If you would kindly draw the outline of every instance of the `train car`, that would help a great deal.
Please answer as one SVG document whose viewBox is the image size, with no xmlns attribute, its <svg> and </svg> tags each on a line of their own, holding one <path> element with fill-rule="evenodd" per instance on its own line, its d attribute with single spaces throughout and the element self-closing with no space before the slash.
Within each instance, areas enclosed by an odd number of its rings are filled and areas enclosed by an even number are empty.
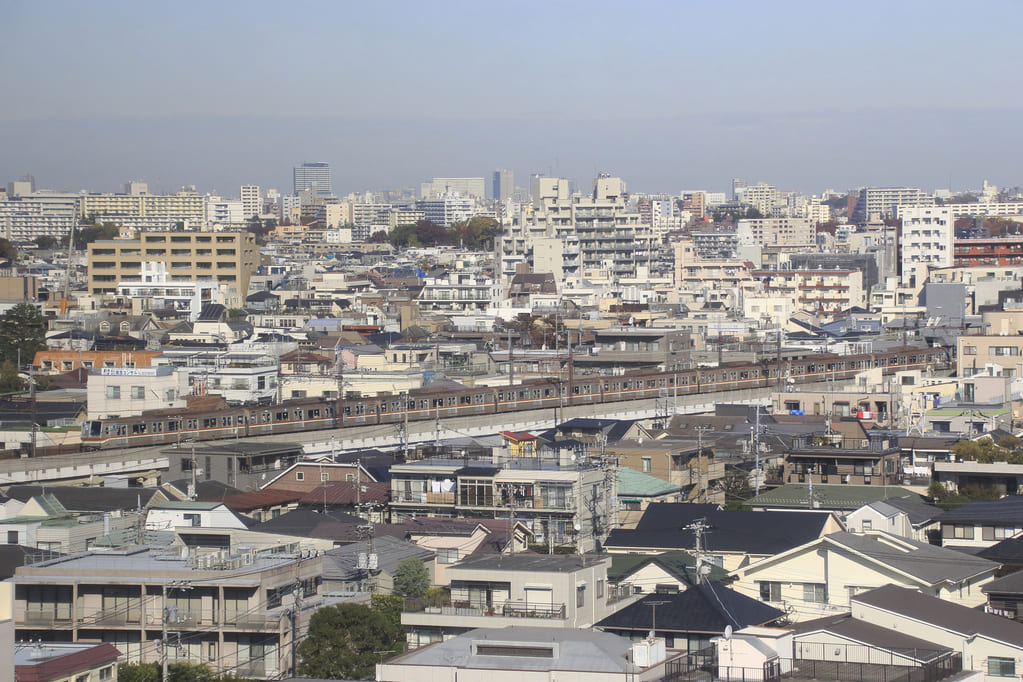
<svg viewBox="0 0 1023 682">
<path fill-rule="evenodd" d="M 530 379 L 512 386 L 464 386 L 451 382 L 437 382 L 405 393 L 343 399 L 340 422 L 335 400 L 306 398 L 269 406 L 231 407 L 218 397 L 194 398 L 186 409 L 153 411 L 134 417 L 89 420 L 83 424 L 82 441 L 85 449 L 171 444 L 191 440 L 205 440 L 286 433 L 343 426 L 396 423 L 403 421 L 438 420 L 456 417 L 669 397 L 741 389 L 764 388 L 783 384 L 848 379 L 866 369 L 879 368 L 887 372 L 911 369 L 936 371 L 948 368 L 950 360 L 947 349 L 906 346 L 885 351 L 846 356 L 814 353 L 789 357 L 780 362 L 766 358 L 756 363 L 726 363 L 719 366 L 658 371 L 644 370 L 612 375 L 577 375 L 568 380 L 550 378 Z"/>
</svg>

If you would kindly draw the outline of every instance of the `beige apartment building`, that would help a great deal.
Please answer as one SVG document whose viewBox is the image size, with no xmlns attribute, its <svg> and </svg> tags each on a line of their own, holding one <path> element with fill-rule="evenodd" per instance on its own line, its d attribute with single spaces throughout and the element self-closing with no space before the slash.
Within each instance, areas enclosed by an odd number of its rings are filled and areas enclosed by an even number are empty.
<svg viewBox="0 0 1023 682">
<path fill-rule="evenodd" d="M 957 374 L 961 377 L 968 377 L 978 374 L 989 374 L 997 376 L 1018 376 L 1023 368 L 1023 337 L 1004 335 L 974 335 L 972 336 L 958 336 L 957 341 Z"/>
<path fill-rule="evenodd" d="M 95 216 L 99 217 L 112 216 L 173 218 L 179 220 L 187 220 L 195 226 L 202 225 L 205 219 L 206 209 L 206 197 L 192 190 L 183 189 L 176 193 L 169 195 L 157 195 L 142 191 L 120 194 L 80 194 L 80 215 L 85 216 Z"/>
<path fill-rule="evenodd" d="M 140 281 L 143 262 L 159 262 L 165 264 L 170 282 L 179 282 L 212 279 L 235 288 L 243 300 L 248 291 L 249 281 L 259 264 L 259 256 L 253 234 L 246 232 L 173 232 L 144 232 L 138 240 L 115 240 L 94 242 L 88 245 L 88 287 L 91 294 L 116 294 L 118 282 Z"/>
</svg>

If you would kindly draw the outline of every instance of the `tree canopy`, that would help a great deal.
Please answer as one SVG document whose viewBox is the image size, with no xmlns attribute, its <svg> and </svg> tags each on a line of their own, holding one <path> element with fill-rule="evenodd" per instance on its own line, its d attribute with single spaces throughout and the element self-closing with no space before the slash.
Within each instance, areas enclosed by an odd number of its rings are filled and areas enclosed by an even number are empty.
<svg viewBox="0 0 1023 682">
<path fill-rule="evenodd" d="M 395 595 L 413 598 L 421 598 L 430 586 L 429 572 L 422 561 L 413 557 L 405 559 L 398 563 L 395 573 L 393 590 Z"/>
<path fill-rule="evenodd" d="M 8 260 L 15 260 L 18 255 L 18 250 L 11 242 L 4 238 L 0 238 L 0 258 Z"/>
<path fill-rule="evenodd" d="M 52 249 L 59 246 L 59 240 L 54 237 L 47 235 L 42 235 L 34 239 L 35 244 L 41 249 Z"/>
<path fill-rule="evenodd" d="M 117 238 L 120 232 L 120 228 L 117 224 L 108 222 L 92 224 L 85 227 L 80 227 L 75 234 L 74 241 L 76 250 L 84 250 L 90 242 L 104 240 L 109 240 Z M 67 241 L 66 238 L 62 241 L 66 245 Z"/>
<path fill-rule="evenodd" d="M 501 233 L 502 229 L 497 221 L 491 218 L 478 216 L 466 221 L 453 224 L 448 228 L 428 220 L 421 220 L 413 225 L 400 225 L 391 230 L 387 237 L 388 241 L 395 247 L 416 247 L 459 244 L 471 249 L 480 249 L 486 247 L 493 238 Z"/>
<path fill-rule="evenodd" d="M 376 663 L 401 650 L 404 639 L 400 623 L 389 615 L 365 605 L 346 602 L 317 610 L 311 617 L 307 637 L 298 647 L 300 662 L 298 672 L 301 676 L 330 679 L 368 679 L 373 675 Z"/>
<path fill-rule="evenodd" d="M 43 317 L 33 304 L 23 302 L 16 305 L 6 312 L 0 319 L 0 362 L 7 362 L 18 363 L 20 350 L 21 363 L 31 362 L 36 352 L 45 349 L 45 333 L 46 325 Z"/>
<path fill-rule="evenodd" d="M 217 675 L 210 666 L 203 664 L 194 664 L 186 662 L 176 662 L 168 665 L 168 671 L 167 682 L 247 682 L 246 678 L 241 678 L 231 674 Z M 129 664 L 125 663 L 118 666 L 117 682 L 161 682 L 162 674 L 161 666 L 156 663 L 143 663 Z"/>
</svg>

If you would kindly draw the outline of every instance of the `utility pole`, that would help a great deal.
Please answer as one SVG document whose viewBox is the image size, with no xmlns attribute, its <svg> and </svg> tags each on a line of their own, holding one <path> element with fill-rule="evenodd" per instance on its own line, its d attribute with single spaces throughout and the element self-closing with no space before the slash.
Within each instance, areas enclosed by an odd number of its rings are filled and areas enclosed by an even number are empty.
<svg viewBox="0 0 1023 682">
<path fill-rule="evenodd" d="M 167 604 L 167 586 L 165 582 L 162 586 L 162 599 L 163 603 L 161 623 L 161 651 L 162 679 L 164 681 L 168 680 L 168 646 L 169 648 L 167 623 L 169 611 Z"/>
<path fill-rule="evenodd" d="M 760 406 L 756 403 L 755 408 L 756 412 L 753 436 L 753 445 L 755 457 L 755 493 L 758 497 L 760 493 L 760 435 Z"/>
<path fill-rule="evenodd" d="M 652 607 L 652 626 L 650 632 L 650 638 L 656 637 L 656 608 L 659 606 L 671 603 L 669 600 L 658 600 L 654 601 L 646 601 L 644 605 Z"/>
<path fill-rule="evenodd" d="M 197 497 L 197 478 L 196 467 L 195 444 L 195 440 L 191 438 L 191 486 L 189 492 L 189 498 L 191 501 L 195 501 Z"/>
<path fill-rule="evenodd" d="M 509 382 L 509 386 L 513 386 L 513 367 L 512 354 L 511 333 L 511 329 L 509 325 L 508 332 L 508 341 L 507 345 L 508 351 L 508 366 Z"/>
<path fill-rule="evenodd" d="M 696 561 L 695 565 L 696 579 L 698 586 L 702 581 L 702 574 L 701 570 L 702 562 L 702 537 L 709 527 L 705 518 L 699 518 L 683 528 L 682 530 L 689 530 L 693 532 L 695 536 L 695 547 Z"/>
</svg>

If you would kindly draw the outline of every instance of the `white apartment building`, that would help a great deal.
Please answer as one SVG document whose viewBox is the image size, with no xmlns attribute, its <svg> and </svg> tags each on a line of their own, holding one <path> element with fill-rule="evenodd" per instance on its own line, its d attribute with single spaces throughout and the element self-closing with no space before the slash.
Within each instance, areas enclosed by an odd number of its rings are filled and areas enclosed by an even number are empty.
<svg viewBox="0 0 1023 682">
<path fill-rule="evenodd" d="M 423 288 L 418 299 L 420 310 L 424 312 L 432 311 L 453 312 L 483 312 L 501 299 L 501 288 L 490 278 L 479 274 L 463 272 L 449 272 L 443 278 L 425 278 Z"/>
<path fill-rule="evenodd" d="M 902 223 L 899 243 L 900 257 L 900 269 L 903 284 L 909 285 L 913 275 L 914 267 L 922 263 L 930 267 L 950 267 L 953 263 L 954 217 L 950 206 L 900 206 L 896 212 Z"/>
<path fill-rule="evenodd" d="M 77 222 L 78 215 L 77 198 L 73 195 L 29 195 L 10 198 L 0 202 L 0 236 L 12 242 L 30 242 L 41 236 L 48 236 L 60 239 L 68 236 Z"/>
<path fill-rule="evenodd" d="M 898 207 L 930 206 L 934 205 L 934 197 L 917 188 L 895 187 L 883 187 L 881 188 L 864 188 L 860 190 L 859 198 L 853 216 L 855 220 L 862 221 L 877 218 L 895 218 Z"/>
<path fill-rule="evenodd" d="M 951 209 L 953 218 L 983 216 L 1002 216 L 1023 215 L 1023 201 L 998 202 L 994 201 L 980 201 L 971 203 L 960 203 L 946 204 L 947 208 Z"/>
<path fill-rule="evenodd" d="M 206 217 L 207 225 L 232 225 L 243 224 L 251 215 L 246 216 L 245 206 L 242 199 L 226 199 L 215 195 L 207 197 Z"/>
<path fill-rule="evenodd" d="M 242 185 L 240 188 L 240 194 L 242 205 L 242 212 L 246 220 L 258 215 L 262 215 L 262 197 L 259 185 Z"/>
<path fill-rule="evenodd" d="M 416 201 L 416 208 L 423 212 L 425 219 L 448 228 L 454 223 L 469 220 L 474 214 L 474 201 L 458 193 L 444 193 L 433 198 L 423 199 Z"/>
<path fill-rule="evenodd" d="M 188 221 L 191 226 L 202 226 L 206 218 L 206 197 L 196 192 L 194 188 L 184 189 L 170 195 L 150 195 L 142 183 L 129 183 L 128 190 L 135 193 L 117 194 L 79 194 L 79 207 L 81 216 L 86 216 L 157 217 L 166 219 L 170 224 L 181 221 Z"/>
<path fill-rule="evenodd" d="M 776 187 L 760 182 L 755 185 L 749 185 L 735 188 L 736 199 L 741 203 L 757 210 L 764 216 L 770 216 L 774 214 L 776 206 L 780 203 L 780 195 Z"/>
<path fill-rule="evenodd" d="M 187 372 L 170 367 L 104 368 L 90 370 L 87 385 L 87 407 L 89 420 L 96 420 L 140 415 L 145 410 L 186 408 L 186 396 L 190 394 Z"/>
<path fill-rule="evenodd" d="M 144 312 L 169 308 L 180 311 L 188 311 L 190 321 L 197 321 L 203 305 L 220 302 L 219 286 L 216 280 L 208 279 L 185 281 L 171 281 L 164 262 L 144 261 L 142 265 L 140 281 L 118 281 L 117 286 L 118 294 L 132 304 L 132 314 L 138 315 Z"/>
<path fill-rule="evenodd" d="M 762 218 L 760 219 L 747 219 L 738 221 L 736 233 L 737 241 L 739 246 L 779 246 L 802 247 L 816 245 L 816 223 L 807 218 Z"/>
<path fill-rule="evenodd" d="M 789 269 L 785 270 L 756 270 L 751 273 L 753 278 L 760 281 L 762 291 L 770 296 L 783 296 L 791 299 L 797 309 L 813 313 L 836 313 L 847 309 L 852 306 L 866 307 L 866 298 L 862 283 L 862 272 L 858 270 L 832 270 L 814 269 L 802 270 Z"/>
</svg>

